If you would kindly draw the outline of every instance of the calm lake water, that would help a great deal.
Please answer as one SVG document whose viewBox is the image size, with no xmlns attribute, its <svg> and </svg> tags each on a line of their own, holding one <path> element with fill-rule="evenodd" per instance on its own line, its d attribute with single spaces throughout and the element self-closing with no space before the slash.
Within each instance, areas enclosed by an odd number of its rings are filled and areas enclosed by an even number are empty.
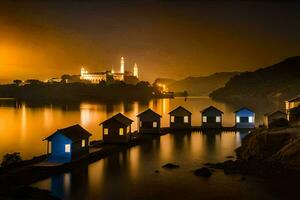
<svg viewBox="0 0 300 200">
<path fill-rule="evenodd" d="M 26 159 L 31 158 L 35 155 L 46 153 L 46 142 L 41 141 L 59 128 L 66 127 L 78 123 L 93 134 L 91 140 L 97 140 L 101 139 L 101 129 L 98 124 L 111 116 L 119 112 L 123 113 L 135 121 L 131 129 L 136 130 L 137 126 L 136 121 L 136 115 L 149 107 L 162 115 L 162 126 L 169 126 L 169 119 L 168 112 L 180 105 L 184 106 L 193 113 L 192 120 L 192 125 L 200 125 L 200 110 L 212 105 L 216 106 L 224 112 L 224 126 L 230 126 L 234 125 L 234 117 L 233 108 L 224 104 L 214 102 L 210 99 L 206 97 L 190 97 L 186 102 L 183 98 L 169 99 L 160 99 L 143 102 L 117 103 L 94 103 L 84 102 L 76 104 L 57 105 L 49 104 L 41 104 L 39 105 L 31 103 L 17 103 L 12 100 L 0 100 L 0 157 L 9 152 L 21 152 L 22 158 Z M 262 122 L 262 113 L 265 113 L 261 109 L 257 109 L 256 120 L 257 125 Z"/>
<path fill-rule="evenodd" d="M 277 193 L 277 186 L 259 179 L 247 177 L 246 181 L 241 181 L 241 175 L 225 175 L 221 170 L 214 170 L 212 176 L 208 179 L 197 177 L 193 174 L 193 170 L 197 169 L 207 162 L 217 162 L 226 160 L 226 156 L 234 155 L 233 150 L 240 145 L 241 139 L 248 133 L 235 133 L 205 134 L 198 132 L 181 132 L 183 133 L 169 134 L 165 135 L 159 138 L 142 144 L 93 163 L 86 167 L 80 167 L 69 172 L 54 176 L 45 180 L 40 181 L 32 185 L 32 186 L 51 191 L 53 195 L 62 199 L 74 199 L 78 200 L 91 199 L 112 200 L 116 199 L 145 200 L 158 200 L 181 199 L 185 200 L 204 199 L 245 199 L 249 200 L 258 199 L 289 199 L 285 194 Z M 162 169 L 161 166 L 169 162 L 175 163 L 180 165 L 179 169 L 170 170 Z M 159 169 L 159 173 L 154 172 Z M 282 192 L 282 187 L 278 191 Z"/>
<path fill-rule="evenodd" d="M 101 199 L 105 200 L 124 199 L 145 199 L 149 200 L 166 199 L 279 199 L 287 196 L 274 193 L 274 186 L 259 179 L 249 178 L 245 181 L 240 180 L 241 176 L 237 175 L 232 176 L 224 175 L 222 171 L 215 170 L 211 178 L 207 179 L 196 177 L 192 171 L 200 167 L 207 162 L 220 162 L 226 160 L 226 156 L 234 155 L 234 149 L 241 145 L 241 139 L 248 133 L 230 132 L 217 134 L 196 132 L 183 132 L 174 134 L 167 134 L 159 138 L 142 144 L 98 161 L 85 167 L 80 167 L 69 172 L 51 177 L 33 184 L 33 186 L 49 190 L 55 196 L 65 199 Z M 137 114 L 149 107 L 162 115 L 162 126 L 168 126 L 168 112 L 181 104 L 193 113 L 192 120 L 192 125 L 200 125 L 200 111 L 208 106 L 213 105 L 224 111 L 224 126 L 234 126 L 234 108 L 220 103 L 214 102 L 210 99 L 205 97 L 200 98 L 188 98 L 186 102 L 183 98 L 151 100 L 146 102 L 116 103 L 107 104 L 83 102 L 79 104 L 65 105 L 40 105 L 24 103 L 15 104 L 9 101 L 0 104 L 0 126 L 1 132 L 0 137 L 0 151 L 2 155 L 8 152 L 20 151 L 23 158 L 30 158 L 35 155 L 46 153 L 46 143 L 42 142 L 43 138 L 52 133 L 57 129 L 77 123 L 81 125 L 93 134 L 92 140 L 101 140 L 101 129 L 97 124 L 120 111 L 135 120 Z M 173 170 L 165 170 L 160 167 L 169 162 L 179 164 L 181 168 Z M 261 124 L 263 109 L 256 108 L 256 125 Z M 137 124 L 133 123 L 133 129 L 136 129 Z M 154 172 L 159 169 L 159 173 Z"/>
</svg>

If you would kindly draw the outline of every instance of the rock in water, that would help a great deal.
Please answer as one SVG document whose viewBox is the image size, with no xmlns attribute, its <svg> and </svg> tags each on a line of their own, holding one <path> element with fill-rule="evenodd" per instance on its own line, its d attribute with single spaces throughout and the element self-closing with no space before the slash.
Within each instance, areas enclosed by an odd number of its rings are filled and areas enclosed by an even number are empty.
<svg viewBox="0 0 300 200">
<path fill-rule="evenodd" d="M 197 176 L 206 177 L 204 178 L 209 178 L 212 174 L 210 170 L 206 167 L 201 167 L 203 168 L 200 168 L 194 171 L 194 174 Z"/>
<path fill-rule="evenodd" d="M 179 168 L 179 165 L 174 164 L 170 163 L 168 163 L 164 165 L 163 164 L 162 168 L 170 169 L 174 169 Z"/>
<path fill-rule="evenodd" d="M 204 163 L 203 165 L 208 166 L 211 167 L 209 166 L 214 166 L 216 164 L 212 163 L 211 163 L 207 162 L 209 163 Z"/>
</svg>

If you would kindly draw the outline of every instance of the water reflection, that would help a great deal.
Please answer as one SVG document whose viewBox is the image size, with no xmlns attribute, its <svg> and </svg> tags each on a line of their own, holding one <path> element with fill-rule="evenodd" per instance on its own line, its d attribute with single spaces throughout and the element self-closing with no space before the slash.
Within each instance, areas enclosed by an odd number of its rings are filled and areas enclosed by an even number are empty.
<svg viewBox="0 0 300 200">
<path fill-rule="evenodd" d="M 132 179 L 136 179 L 139 175 L 139 167 L 140 157 L 139 159 L 140 155 L 140 147 L 138 146 L 136 147 L 134 147 L 130 149 L 129 154 L 129 163 L 130 177 L 132 177 Z"/>
<path fill-rule="evenodd" d="M 64 174 L 53 176 L 50 181 L 51 181 L 51 190 L 53 195 L 60 198 L 69 198 L 70 192 L 70 178 L 71 178 L 69 173 L 65 174 Z"/>
<path fill-rule="evenodd" d="M 178 133 L 165 135 L 157 139 L 143 143 L 142 145 L 131 148 L 96 162 L 86 167 L 82 167 L 67 173 L 52 177 L 46 180 L 38 182 L 34 186 L 45 189 L 49 189 L 54 195 L 63 199 L 116 199 L 120 198 L 127 199 L 148 199 L 152 197 L 155 199 L 169 198 L 165 196 L 166 191 L 172 195 L 174 191 L 180 195 L 175 198 L 184 198 L 184 194 L 189 194 L 190 197 L 201 196 L 205 199 L 205 195 L 212 194 L 219 192 L 228 193 L 228 187 L 238 190 L 237 194 L 245 193 L 241 196 L 243 196 L 248 192 L 242 189 L 239 179 L 228 176 L 215 175 L 212 180 L 214 185 L 212 188 L 208 181 L 203 179 L 199 179 L 190 174 L 190 171 L 195 169 L 207 162 L 218 162 L 226 160 L 226 156 L 233 154 L 234 149 L 240 145 L 241 138 L 241 133 L 236 133 L 232 132 L 222 133 L 178 132 Z M 180 169 L 173 171 L 164 170 L 160 167 L 167 162 L 172 162 L 180 165 Z M 246 184 L 252 184 L 252 188 L 261 193 L 256 186 L 259 183 L 253 182 L 242 184 L 246 187 L 250 186 Z M 204 185 L 206 190 L 200 190 L 198 185 Z M 156 169 L 160 170 L 159 174 L 154 173 Z"/>
<path fill-rule="evenodd" d="M 162 127 L 169 126 L 169 119 L 168 112 L 180 105 L 185 107 L 193 113 L 192 118 L 192 125 L 200 125 L 200 110 L 210 105 L 214 105 L 224 111 L 224 126 L 232 126 L 234 123 L 234 109 L 224 104 L 215 102 L 208 98 L 202 97 L 200 98 L 188 98 L 186 102 L 184 98 L 166 99 L 155 99 L 147 101 L 121 102 L 98 103 L 92 102 L 86 102 L 67 104 L 47 104 L 40 102 L 17 102 L 14 100 L 5 100 L 3 104 L 0 99 L 0 115 L 5 117 L 0 118 L 0 158 L 4 153 L 16 151 L 21 152 L 22 157 L 26 159 L 46 152 L 46 146 L 41 140 L 57 129 L 78 123 L 93 134 L 91 140 L 97 140 L 101 139 L 101 130 L 98 124 L 118 112 L 122 112 L 135 121 L 131 130 L 137 130 L 136 115 L 150 107 L 151 108 L 162 115 Z M 168 158 L 171 147 L 166 146 L 163 154 L 163 158 Z M 263 111 L 253 108 L 255 111 L 265 113 Z M 256 120 L 262 119 L 258 113 Z M 186 136 L 183 141 L 187 141 L 190 136 Z M 257 125 L 261 122 L 258 120 Z M 165 141 L 159 141 L 163 143 Z"/>
<path fill-rule="evenodd" d="M 160 138 L 160 154 L 161 160 L 165 162 L 166 161 L 170 161 L 172 158 L 172 152 L 174 144 L 174 135 L 169 134 L 165 136 Z"/>
<path fill-rule="evenodd" d="M 27 122 L 26 107 L 25 105 L 22 105 L 21 110 L 21 140 L 22 142 L 25 138 L 26 134 Z"/>
<path fill-rule="evenodd" d="M 238 137 L 242 139 L 247 135 L 248 135 L 250 131 L 246 130 L 241 130 L 236 133 L 240 136 Z"/>
</svg>

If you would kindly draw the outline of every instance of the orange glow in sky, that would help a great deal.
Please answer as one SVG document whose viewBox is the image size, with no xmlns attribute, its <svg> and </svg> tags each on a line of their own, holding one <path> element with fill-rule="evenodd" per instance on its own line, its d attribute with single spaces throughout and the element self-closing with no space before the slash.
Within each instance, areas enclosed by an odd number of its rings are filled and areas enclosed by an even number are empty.
<svg viewBox="0 0 300 200">
<path fill-rule="evenodd" d="M 300 40 L 299 12 L 300 2 L 236 2 L 222 1 L 218 2 L 194 1 L 123 1 L 117 2 L 78 1 L 71 3 L 67 1 L 9 1 L 3 0 L 0 6 L 0 82 L 9 81 L 16 79 L 38 78 L 43 80 L 65 74 L 79 74 L 80 66 L 84 65 L 91 71 L 101 71 L 119 68 L 119 60 L 121 56 L 125 56 L 125 69 L 133 70 L 134 63 L 138 63 L 140 79 L 153 81 L 157 77 L 166 77 L 178 79 L 188 76 L 201 76 L 222 71 L 239 71 L 254 70 L 280 61 L 284 58 L 300 54 Z"/>
</svg>

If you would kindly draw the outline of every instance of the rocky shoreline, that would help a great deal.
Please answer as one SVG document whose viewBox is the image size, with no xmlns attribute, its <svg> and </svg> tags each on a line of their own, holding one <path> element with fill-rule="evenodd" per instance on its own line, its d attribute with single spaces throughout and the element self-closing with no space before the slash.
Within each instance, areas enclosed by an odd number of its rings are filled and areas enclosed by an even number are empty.
<svg viewBox="0 0 300 200">
<path fill-rule="evenodd" d="M 242 140 L 242 145 L 235 150 L 237 158 L 236 160 L 230 160 L 220 163 L 206 163 L 205 165 L 211 168 L 220 169 L 224 170 L 224 174 L 237 174 L 250 175 L 267 178 L 279 178 L 277 177 L 296 179 L 300 177 L 300 126 L 291 126 L 291 127 L 268 129 L 263 128 L 253 131 Z"/>
<path fill-rule="evenodd" d="M 7 190 L 4 192 L 0 192 L 0 199 L 20 199 L 27 200 L 25 199 L 32 200 L 42 200 L 40 199 L 47 200 L 59 200 L 59 198 L 57 198 L 51 195 L 49 191 L 36 188 L 27 186 L 23 186 L 25 187 L 20 187 L 9 190 Z"/>
</svg>

